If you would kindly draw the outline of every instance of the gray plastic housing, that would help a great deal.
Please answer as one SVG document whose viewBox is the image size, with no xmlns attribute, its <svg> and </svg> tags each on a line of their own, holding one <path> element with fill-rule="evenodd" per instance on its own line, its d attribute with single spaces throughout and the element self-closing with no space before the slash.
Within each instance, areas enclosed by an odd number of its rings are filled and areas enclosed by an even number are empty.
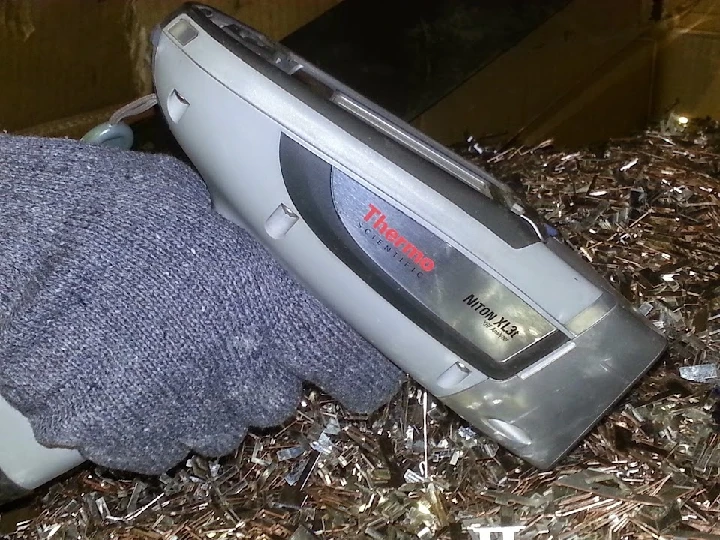
<svg viewBox="0 0 720 540">
<path fill-rule="evenodd" d="M 156 34 L 153 72 L 158 102 L 177 141 L 207 182 L 216 210 L 257 237 L 295 277 L 411 376 L 466 420 L 513 452 L 541 469 L 552 468 L 606 413 L 653 364 L 666 348 L 666 340 L 575 252 L 545 233 L 543 224 L 516 202 L 502 184 L 265 36 L 207 5 L 188 3 L 167 19 Z"/>
</svg>

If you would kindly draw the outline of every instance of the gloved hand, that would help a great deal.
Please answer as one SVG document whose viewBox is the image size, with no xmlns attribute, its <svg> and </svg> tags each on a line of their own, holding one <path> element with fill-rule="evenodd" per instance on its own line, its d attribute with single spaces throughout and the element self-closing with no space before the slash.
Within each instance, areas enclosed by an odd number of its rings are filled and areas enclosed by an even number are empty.
<svg viewBox="0 0 720 540">
<path fill-rule="evenodd" d="M 212 458 L 230 453 L 241 443 L 249 426 L 263 428 L 277 425 L 296 412 L 303 381 L 313 383 L 353 411 L 370 413 L 389 400 L 399 387 L 402 372 L 297 283 L 282 268 L 263 247 L 241 229 L 215 213 L 201 178 L 176 158 L 92 146 L 72 140 L 28 138 L 0 135 L 0 394 L 29 419 L 40 444 L 73 448 L 97 464 L 138 473 L 158 474 L 174 466 L 192 451 Z"/>
</svg>

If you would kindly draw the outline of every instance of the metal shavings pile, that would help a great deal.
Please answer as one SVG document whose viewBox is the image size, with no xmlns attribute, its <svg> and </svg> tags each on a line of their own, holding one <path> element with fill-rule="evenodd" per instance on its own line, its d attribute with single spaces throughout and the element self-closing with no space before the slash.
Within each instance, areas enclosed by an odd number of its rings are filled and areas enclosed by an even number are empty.
<svg viewBox="0 0 720 540">
<path fill-rule="evenodd" d="M 718 352 L 720 331 L 719 277 L 720 234 L 718 196 L 720 172 L 720 134 L 715 124 L 707 121 L 661 129 L 579 152 L 563 153 L 546 145 L 498 151 L 479 147 L 474 141 L 459 150 L 517 188 L 522 195 L 671 339 L 670 353 L 554 472 L 538 472 L 472 429 L 409 381 L 397 398 L 371 418 L 353 416 L 317 392 L 308 391 L 295 419 L 276 431 L 251 435 L 237 454 L 215 463 L 192 457 L 186 465 L 161 478 L 138 478 L 89 468 L 54 486 L 35 502 L 38 515 L 20 524 L 7 540 L 80 538 L 174 540 L 249 538 L 258 539 L 472 539 L 471 527 L 497 525 L 524 527 L 514 538 L 593 539 L 720 539 L 720 433 L 716 386 L 720 381 Z"/>
</svg>

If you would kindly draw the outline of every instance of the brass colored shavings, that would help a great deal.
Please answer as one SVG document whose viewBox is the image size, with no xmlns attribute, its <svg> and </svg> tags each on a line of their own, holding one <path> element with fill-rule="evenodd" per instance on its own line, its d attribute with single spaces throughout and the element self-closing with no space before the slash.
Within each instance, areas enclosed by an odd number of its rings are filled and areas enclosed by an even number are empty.
<svg viewBox="0 0 720 540">
<path fill-rule="evenodd" d="M 671 342 L 670 352 L 553 472 L 538 472 L 474 430 L 410 381 L 393 401 L 371 417 L 350 415 L 333 401 L 309 389 L 295 418 L 277 430 L 252 433 L 234 455 L 216 462 L 193 457 L 187 463 L 161 478 L 143 478 L 88 468 L 51 487 L 35 501 L 37 515 L 19 525 L 7 540 L 96 538 L 164 540 L 231 539 L 470 539 L 472 527 L 520 527 L 516 539 L 720 539 L 720 438 L 717 383 L 720 341 L 720 203 L 720 134 L 714 122 L 694 122 L 675 132 L 655 131 L 570 153 L 556 150 L 549 144 L 498 151 L 473 141 L 460 151 L 510 184 L 665 334 Z"/>
</svg>

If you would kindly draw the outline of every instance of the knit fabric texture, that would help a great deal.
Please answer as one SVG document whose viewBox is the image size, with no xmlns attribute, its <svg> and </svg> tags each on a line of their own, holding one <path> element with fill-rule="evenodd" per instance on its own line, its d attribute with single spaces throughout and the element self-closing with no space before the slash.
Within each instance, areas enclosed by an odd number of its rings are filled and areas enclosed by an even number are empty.
<svg viewBox="0 0 720 540">
<path fill-rule="evenodd" d="M 299 284 L 250 234 L 214 212 L 203 181 L 188 165 L 173 157 L 94 146 L 72 140 L 0 135 L 0 395 L 28 418 L 38 441 L 45 446 L 77 449 L 87 459 L 106 467 L 146 474 L 159 474 L 173 467 L 193 452 L 213 458 L 231 453 L 241 444 L 249 427 L 274 428 L 294 414 L 305 382 L 314 384 L 353 412 L 372 412 L 388 401 L 399 388 L 403 372 Z"/>
</svg>

